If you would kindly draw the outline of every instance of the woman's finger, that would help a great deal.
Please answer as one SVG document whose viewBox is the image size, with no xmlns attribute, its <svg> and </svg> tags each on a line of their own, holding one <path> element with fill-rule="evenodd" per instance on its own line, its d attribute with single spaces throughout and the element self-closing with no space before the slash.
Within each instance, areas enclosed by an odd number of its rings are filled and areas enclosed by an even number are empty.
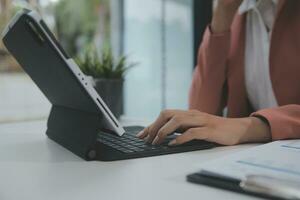
<svg viewBox="0 0 300 200">
<path fill-rule="evenodd" d="M 136 137 L 141 138 L 139 139 L 143 139 L 148 135 L 149 129 L 151 125 L 147 127 L 137 134 Z"/>
<path fill-rule="evenodd" d="M 152 142 L 153 140 L 156 136 L 160 128 L 166 124 L 173 116 L 178 114 L 179 113 L 183 111 L 173 110 L 164 110 L 166 111 L 162 111 L 159 116 L 156 120 L 149 128 L 147 131 L 147 137 L 148 135 L 147 142 Z"/>
<path fill-rule="evenodd" d="M 207 140 L 209 134 L 207 129 L 203 127 L 199 127 L 201 128 L 191 128 L 186 131 L 181 135 L 176 138 L 177 139 L 172 140 L 169 144 L 170 146 L 183 144 L 190 141 L 195 139 L 202 140 Z"/>
<path fill-rule="evenodd" d="M 178 119 L 175 117 L 174 117 L 168 121 L 165 125 L 161 127 L 152 143 L 154 145 L 159 144 L 164 140 L 166 136 L 174 132 L 180 127 L 180 123 Z"/>
<path fill-rule="evenodd" d="M 149 134 L 151 134 L 157 130 L 159 128 L 164 125 L 167 121 L 169 116 L 171 116 L 172 112 L 171 110 L 164 110 L 166 111 L 162 111 L 158 117 L 155 121 L 155 122 L 151 124 L 151 125 L 147 127 L 136 135 L 138 138 L 142 139 L 146 138 Z"/>
</svg>

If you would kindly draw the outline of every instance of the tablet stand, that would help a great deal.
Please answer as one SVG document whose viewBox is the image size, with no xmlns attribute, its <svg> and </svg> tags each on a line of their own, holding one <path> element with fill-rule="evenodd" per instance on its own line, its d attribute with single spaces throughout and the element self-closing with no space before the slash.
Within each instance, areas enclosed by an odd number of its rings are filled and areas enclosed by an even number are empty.
<svg viewBox="0 0 300 200">
<path fill-rule="evenodd" d="M 47 131 L 46 133 L 48 137 L 69 150 L 80 157 L 86 160 L 94 160 L 98 157 L 97 153 L 99 153 L 97 149 L 97 135 L 101 127 L 102 117 L 95 113 L 86 112 L 73 109 L 65 107 L 53 105 L 51 109 L 50 115 L 48 119 L 47 127 Z"/>
</svg>

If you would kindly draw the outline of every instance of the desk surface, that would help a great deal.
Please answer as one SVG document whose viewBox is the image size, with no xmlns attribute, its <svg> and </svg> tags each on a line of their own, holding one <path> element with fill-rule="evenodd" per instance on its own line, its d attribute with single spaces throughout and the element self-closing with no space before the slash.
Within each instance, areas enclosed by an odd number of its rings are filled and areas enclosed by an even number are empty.
<svg viewBox="0 0 300 200">
<path fill-rule="evenodd" d="M 246 149 L 255 145 L 243 145 L 232 147 L 220 147 L 215 149 L 161 156 L 123 161 L 107 162 L 87 162 L 74 155 L 49 139 L 45 136 L 46 125 L 46 121 L 37 121 L 33 122 L 29 122 L 10 124 L 0 124 L 0 199 L 7 200 L 27 199 L 36 200 L 47 199 L 66 200 L 70 199 L 75 200 L 83 199 L 94 200 L 118 200 L 122 199 L 131 200 L 156 200 L 165 199 L 180 200 L 187 199 L 191 200 L 196 199 L 254 199 L 254 198 L 204 186 L 189 183 L 185 181 L 185 176 L 190 173 L 198 170 L 201 164 L 213 159 L 227 155 L 231 153 Z"/>
</svg>

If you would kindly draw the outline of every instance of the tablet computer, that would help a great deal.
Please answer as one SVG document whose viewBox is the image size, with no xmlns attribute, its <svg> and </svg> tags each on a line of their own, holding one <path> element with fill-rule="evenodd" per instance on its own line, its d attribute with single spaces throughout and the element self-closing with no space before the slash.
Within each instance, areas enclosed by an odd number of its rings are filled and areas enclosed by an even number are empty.
<svg viewBox="0 0 300 200">
<path fill-rule="evenodd" d="M 37 12 L 25 9 L 19 12 L 11 21 L 2 34 L 3 42 L 8 50 L 15 58 L 25 71 L 29 74 L 32 79 L 47 98 L 53 105 L 62 106 L 103 115 L 105 120 L 103 127 L 116 133 L 121 136 L 125 133 L 124 129 L 88 80 L 74 61 L 63 49 L 45 23 Z"/>
</svg>

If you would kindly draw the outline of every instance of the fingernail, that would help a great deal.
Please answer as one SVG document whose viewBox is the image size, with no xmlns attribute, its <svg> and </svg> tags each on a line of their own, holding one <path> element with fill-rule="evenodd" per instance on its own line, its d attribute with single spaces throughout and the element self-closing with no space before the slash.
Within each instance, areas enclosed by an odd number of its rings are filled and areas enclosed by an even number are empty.
<svg viewBox="0 0 300 200">
<path fill-rule="evenodd" d="M 151 143 L 152 140 L 151 139 L 149 135 L 148 135 L 146 139 L 145 140 L 146 143 Z"/>
<path fill-rule="evenodd" d="M 140 131 L 136 136 L 136 137 L 140 137 L 144 132 L 145 131 Z"/>
<path fill-rule="evenodd" d="M 169 146 L 173 146 L 177 144 L 176 139 L 173 140 L 168 143 Z"/>
<path fill-rule="evenodd" d="M 152 143 L 152 145 L 156 145 L 158 141 L 159 138 L 157 137 L 156 136 Z"/>
</svg>

